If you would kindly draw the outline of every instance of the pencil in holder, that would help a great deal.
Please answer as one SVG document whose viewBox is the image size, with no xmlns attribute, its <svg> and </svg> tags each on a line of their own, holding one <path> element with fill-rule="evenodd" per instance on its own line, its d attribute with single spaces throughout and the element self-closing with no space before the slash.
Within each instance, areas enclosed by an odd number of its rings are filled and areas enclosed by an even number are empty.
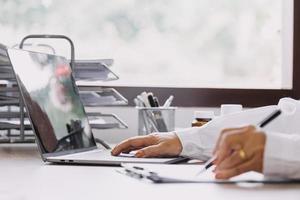
<svg viewBox="0 0 300 200">
<path fill-rule="evenodd" d="M 145 135 L 156 132 L 167 132 L 174 131 L 175 129 L 175 115 L 176 107 L 166 107 L 168 108 L 160 107 L 153 107 L 149 108 L 141 107 L 137 107 L 138 111 L 138 134 L 141 135 Z"/>
</svg>

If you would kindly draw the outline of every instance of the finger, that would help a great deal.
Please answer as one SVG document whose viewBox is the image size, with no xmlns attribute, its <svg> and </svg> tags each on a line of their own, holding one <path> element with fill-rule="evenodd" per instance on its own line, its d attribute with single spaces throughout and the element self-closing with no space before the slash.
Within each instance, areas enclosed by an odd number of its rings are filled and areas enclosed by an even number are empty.
<svg viewBox="0 0 300 200">
<path fill-rule="evenodd" d="M 238 128 L 230 128 L 224 129 L 222 130 L 218 139 L 215 146 L 213 153 L 214 155 L 216 154 L 218 149 L 219 149 L 220 143 L 222 139 L 223 136 L 230 133 L 230 132 L 237 131 L 244 129 L 246 127 L 240 127 Z"/>
<path fill-rule="evenodd" d="M 160 145 L 151 145 L 153 146 L 149 146 L 144 148 L 137 151 L 135 155 L 138 158 L 146 158 L 155 157 L 159 157 L 161 156 L 163 151 L 162 150 L 162 146 Z"/>
<path fill-rule="evenodd" d="M 226 128 L 228 129 L 223 129 L 220 134 L 217 140 L 215 147 L 213 151 L 213 155 L 214 154 L 216 153 L 220 143 L 221 139 L 223 136 L 225 134 L 234 130 L 236 130 L 236 128 Z"/>
<path fill-rule="evenodd" d="M 239 154 L 239 150 L 236 150 L 236 151 L 220 163 L 216 166 L 216 171 L 225 170 L 233 168 L 243 163 L 244 162 L 246 161 L 242 159 Z"/>
<path fill-rule="evenodd" d="M 242 148 L 242 145 L 244 141 L 243 138 L 244 135 L 242 134 L 244 130 L 240 130 L 239 132 L 236 132 L 229 135 L 225 135 L 221 141 L 220 144 L 219 148 L 216 155 L 217 155 L 216 165 L 218 165 L 224 161 L 227 157 L 231 156 L 234 151 L 234 150 L 238 150 Z"/>
<path fill-rule="evenodd" d="M 225 135 L 221 138 L 219 146 L 215 155 L 217 155 L 216 164 L 220 164 L 225 158 L 231 155 L 233 150 L 240 150 L 244 145 L 247 139 L 247 137 L 246 133 L 251 133 L 256 129 L 255 127 L 250 125 L 250 126 L 243 127 L 239 129 L 234 129 L 236 130 L 232 131 Z"/>
<path fill-rule="evenodd" d="M 150 136 L 137 136 L 139 137 L 134 137 L 126 140 L 117 145 L 112 151 L 112 155 L 118 155 L 122 152 L 129 152 L 133 150 L 141 148 L 148 145 L 151 145 L 152 142 L 154 142 Z"/>
<path fill-rule="evenodd" d="M 129 148 L 131 149 L 127 149 L 121 152 L 121 153 L 128 154 L 133 151 L 137 150 L 137 148 Z M 139 149 L 144 147 L 146 146 L 141 146 L 143 147 L 139 147 Z"/>
<path fill-rule="evenodd" d="M 217 169 L 216 173 L 216 179 L 228 179 L 235 176 L 239 175 L 246 172 L 251 171 L 255 168 L 255 159 L 252 159 L 243 163 L 242 164 L 230 169 L 218 171 Z"/>
<path fill-rule="evenodd" d="M 140 136 L 131 138 L 124 141 L 117 145 L 112 151 L 112 155 L 118 155 L 122 152 L 128 152 L 132 150 L 134 150 L 147 146 L 154 144 L 155 144 L 155 140 L 152 136 L 148 135 L 149 136 Z"/>
</svg>

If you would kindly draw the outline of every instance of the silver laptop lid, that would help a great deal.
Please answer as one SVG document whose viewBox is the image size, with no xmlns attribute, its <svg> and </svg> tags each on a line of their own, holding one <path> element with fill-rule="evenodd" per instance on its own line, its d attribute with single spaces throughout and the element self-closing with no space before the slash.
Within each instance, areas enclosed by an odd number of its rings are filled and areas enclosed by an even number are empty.
<svg viewBox="0 0 300 200">
<path fill-rule="evenodd" d="M 15 49 L 8 49 L 8 54 L 16 76 L 19 88 L 21 93 L 40 149 L 44 158 L 48 156 L 58 155 L 62 155 L 86 150 L 96 148 L 96 146 L 89 123 L 74 80 L 71 69 L 68 62 L 65 58 L 57 56 Z"/>
</svg>

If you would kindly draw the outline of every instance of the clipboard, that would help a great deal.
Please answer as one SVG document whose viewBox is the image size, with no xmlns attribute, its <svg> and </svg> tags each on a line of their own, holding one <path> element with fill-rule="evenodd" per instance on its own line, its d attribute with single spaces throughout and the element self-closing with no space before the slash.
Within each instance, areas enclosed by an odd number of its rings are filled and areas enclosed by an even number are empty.
<svg viewBox="0 0 300 200">
<path fill-rule="evenodd" d="M 122 168 L 115 170 L 119 173 L 140 180 L 151 182 L 157 184 L 188 183 L 211 184 L 237 184 L 241 183 L 258 184 L 300 184 L 300 180 L 283 179 L 279 178 L 274 178 L 270 179 L 265 177 L 261 174 L 254 172 L 249 172 L 245 174 L 236 177 L 228 180 L 215 180 L 212 170 L 208 170 L 204 173 L 197 177 L 196 176 L 197 172 L 201 169 L 202 165 L 177 165 L 155 164 L 121 164 Z"/>
</svg>

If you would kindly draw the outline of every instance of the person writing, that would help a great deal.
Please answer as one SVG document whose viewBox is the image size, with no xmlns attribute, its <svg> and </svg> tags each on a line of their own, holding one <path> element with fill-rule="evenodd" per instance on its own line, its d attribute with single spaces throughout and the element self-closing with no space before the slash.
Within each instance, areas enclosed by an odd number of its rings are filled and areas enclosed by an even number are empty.
<svg viewBox="0 0 300 200">
<path fill-rule="evenodd" d="M 300 102 L 289 98 L 285 98 L 280 100 L 279 104 L 275 106 L 268 106 L 249 110 L 223 117 L 216 118 L 206 125 L 202 127 L 191 128 L 179 131 L 166 133 L 156 133 L 145 136 L 134 137 L 126 140 L 117 145 L 112 151 L 112 155 L 118 155 L 123 152 L 126 153 L 137 149 L 135 157 L 162 157 L 183 156 L 191 158 L 200 159 L 204 161 L 215 155 L 217 156 L 215 172 L 217 179 L 227 179 L 245 172 L 252 171 L 260 172 L 269 177 L 276 177 L 297 179 L 300 178 L 300 162 L 299 149 L 296 145 L 300 145 L 300 127 L 298 122 L 300 118 Z M 255 125 L 271 113 L 275 111 L 279 107 L 286 107 L 292 111 L 288 114 L 281 115 L 263 130 L 258 129 L 253 126 L 245 126 L 245 124 L 251 124 Z M 228 129 L 228 127 L 240 127 L 238 128 L 232 128 Z"/>
</svg>

